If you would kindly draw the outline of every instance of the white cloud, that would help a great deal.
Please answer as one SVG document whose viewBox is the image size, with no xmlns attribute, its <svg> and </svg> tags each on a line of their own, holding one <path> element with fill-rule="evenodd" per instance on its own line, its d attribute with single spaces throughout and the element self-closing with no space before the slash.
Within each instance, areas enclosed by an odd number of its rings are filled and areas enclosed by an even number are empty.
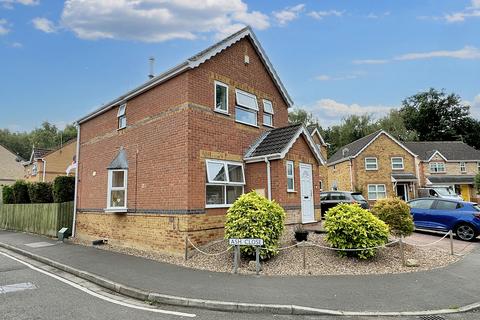
<svg viewBox="0 0 480 320">
<path fill-rule="evenodd" d="M 328 99 L 321 99 L 317 101 L 312 105 L 303 107 L 317 117 L 323 126 L 329 126 L 339 122 L 343 118 L 350 115 L 356 115 L 371 114 L 375 118 L 379 118 L 387 114 L 394 107 L 381 105 L 362 105 L 354 103 L 352 104 L 347 104 L 335 101 L 335 100 L 326 98 Z"/>
<path fill-rule="evenodd" d="M 416 60 L 438 58 L 447 58 L 469 60 L 480 59 L 480 49 L 472 46 L 465 46 L 464 48 L 457 50 L 442 50 L 426 52 L 408 53 L 397 56 L 391 59 L 374 59 L 354 60 L 353 63 L 356 64 L 384 64 L 393 61 L 399 61 Z"/>
<path fill-rule="evenodd" d="M 32 22 L 35 28 L 46 33 L 51 33 L 56 32 L 57 28 L 53 22 L 46 18 L 42 18 L 38 17 L 32 20 Z"/>
<path fill-rule="evenodd" d="M 8 27 L 8 21 L 5 19 L 0 19 L 0 36 L 8 34 L 10 31 L 10 29 Z"/>
<path fill-rule="evenodd" d="M 13 8 L 15 4 L 19 4 L 28 6 L 32 6 L 37 5 L 41 2 L 38 0 L 0 0 L 0 3 L 4 8 L 9 9 L 13 9 Z"/>
<path fill-rule="evenodd" d="M 384 12 L 380 14 L 374 13 L 372 12 L 367 15 L 366 18 L 371 19 L 377 19 L 389 16 L 392 13 L 389 11 L 385 11 L 387 12 Z"/>
<path fill-rule="evenodd" d="M 299 4 L 292 7 L 287 7 L 280 11 L 275 11 L 274 10 L 273 15 L 277 22 L 281 25 L 285 25 L 290 22 L 298 18 L 300 13 L 304 10 L 305 6 L 305 4 Z"/>
<path fill-rule="evenodd" d="M 315 79 L 321 81 L 329 81 L 348 80 L 356 79 L 362 74 L 359 72 L 357 73 L 344 75 L 342 76 L 332 76 L 324 74 L 316 76 Z"/>
<path fill-rule="evenodd" d="M 343 16 L 344 12 L 345 11 L 330 10 L 328 11 L 312 11 L 308 13 L 309 16 L 314 18 L 318 20 L 320 20 L 326 17 L 330 16 L 334 16 L 339 17 Z"/>
<path fill-rule="evenodd" d="M 267 29 L 270 25 L 268 16 L 258 11 L 248 11 L 248 6 L 241 0 L 206 0 L 201 2 L 193 0 L 121 0 L 109 1 L 87 0 L 66 0 L 62 14 L 61 21 L 62 26 L 74 32 L 79 38 L 92 40 L 99 39 L 112 39 L 135 40 L 147 42 L 159 42 L 174 39 L 195 39 L 200 33 L 213 32 L 219 36 L 228 33 L 232 30 L 237 30 L 247 24 L 259 30 Z"/>
<path fill-rule="evenodd" d="M 448 22 L 451 23 L 462 22 L 469 18 L 476 17 L 480 17 L 480 0 L 472 0 L 471 5 L 465 8 L 464 10 L 447 14 L 444 15 L 444 19 Z"/>
</svg>

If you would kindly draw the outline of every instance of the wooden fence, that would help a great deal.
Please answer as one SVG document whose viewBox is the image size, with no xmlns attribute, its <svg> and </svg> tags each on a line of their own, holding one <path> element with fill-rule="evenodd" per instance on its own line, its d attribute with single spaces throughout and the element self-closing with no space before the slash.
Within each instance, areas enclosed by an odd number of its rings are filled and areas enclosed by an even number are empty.
<svg viewBox="0 0 480 320">
<path fill-rule="evenodd" d="M 21 204 L 0 204 L 0 229 L 20 231 L 33 233 L 56 237 L 58 230 L 64 227 L 68 227 L 71 232 L 73 220 L 73 200 L 72 202 L 58 203 Z"/>
</svg>

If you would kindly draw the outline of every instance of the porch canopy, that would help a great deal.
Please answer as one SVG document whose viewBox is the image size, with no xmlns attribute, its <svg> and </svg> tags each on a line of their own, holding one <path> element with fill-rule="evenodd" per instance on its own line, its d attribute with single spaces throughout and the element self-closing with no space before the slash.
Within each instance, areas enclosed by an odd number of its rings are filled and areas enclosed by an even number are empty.
<svg viewBox="0 0 480 320">
<path fill-rule="evenodd" d="M 409 183 L 412 182 L 417 182 L 417 177 L 412 173 L 396 173 L 391 175 L 392 182 L 402 183 L 403 182 Z"/>
<path fill-rule="evenodd" d="M 427 181 L 431 182 L 426 184 L 464 184 L 473 185 L 475 176 L 471 175 L 440 175 L 438 176 L 431 176 L 427 177 Z"/>
</svg>

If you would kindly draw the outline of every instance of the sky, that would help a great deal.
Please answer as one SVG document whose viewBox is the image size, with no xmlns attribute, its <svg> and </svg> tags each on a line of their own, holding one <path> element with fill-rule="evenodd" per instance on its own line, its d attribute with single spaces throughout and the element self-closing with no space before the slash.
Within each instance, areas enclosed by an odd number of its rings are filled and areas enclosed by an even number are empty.
<svg viewBox="0 0 480 320">
<path fill-rule="evenodd" d="M 61 128 L 147 80 L 149 56 L 155 57 L 155 72 L 160 73 L 246 25 L 252 27 L 297 107 L 305 108 L 318 118 L 322 126 L 331 126 L 350 114 L 370 113 L 377 118 L 400 106 L 402 99 L 432 87 L 459 94 L 476 118 L 480 118 L 480 0 L 314 0 L 310 1 L 264 0 L 202 0 L 0 0 L 0 127 L 16 131 L 31 130 L 47 120 Z"/>
</svg>

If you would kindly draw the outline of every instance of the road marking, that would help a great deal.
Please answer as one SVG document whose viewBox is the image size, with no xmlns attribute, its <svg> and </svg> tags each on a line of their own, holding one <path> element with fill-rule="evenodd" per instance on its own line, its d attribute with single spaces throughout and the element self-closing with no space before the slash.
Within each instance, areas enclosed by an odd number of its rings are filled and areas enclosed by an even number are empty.
<svg viewBox="0 0 480 320">
<path fill-rule="evenodd" d="M 88 294 L 95 297 L 112 303 L 130 308 L 146 311 L 185 317 L 189 317 L 191 318 L 196 317 L 196 314 L 192 314 L 173 311 L 168 310 L 148 308 L 134 305 L 124 302 L 115 300 L 101 295 L 88 289 L 81 286 L 71 281 L 36 267 L 32 265 L 3 252 L 0 252 L 4 256 L 20 263 L 26 266 L 31 269 L 44 274 L 60 281 L 67 284 Z"/>
<path fill-rule="evenodd" d="M 25 283 L 20 283 L 2 286 L 0 286 L 0 294 L 4 294 L 14 292 L 26 290 L 34 289 L 38 288 L 35 285 L 29 282 Z"/>
<path fill-rule="evenodd" d="M 56 245 L 56 243 L 42 242 L 36 242 L 32 243 L 29 243 L 24 245 L 33 248 L 40 248 L 45 247 L 52 246 Z"/>
</svg>

